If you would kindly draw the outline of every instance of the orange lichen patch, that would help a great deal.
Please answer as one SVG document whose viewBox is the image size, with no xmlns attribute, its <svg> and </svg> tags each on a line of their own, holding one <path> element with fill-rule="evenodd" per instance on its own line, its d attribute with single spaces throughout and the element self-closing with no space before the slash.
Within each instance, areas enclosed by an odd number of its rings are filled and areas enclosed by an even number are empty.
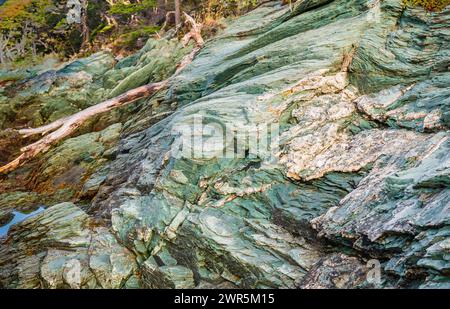
<svg viewBox="0 0 450 309">
<path fill-rule="evenodd" d="M 10 19 L 14 18 L 23 13 L 26 8 L 34 1 L 32 0 L 7 0 L 0 8 L 0 21 L 3 19 L 10 18 Z"/>
<path fill-rule="evenodd" d="M 100 227 L 104 227 L 106 225 L 101 220 L 94 218 L 90 217 L 84 222 L 83 227 L 84 227 L 88 229 L 93 230 L 96 228 Z"/>
<path fill-rule="evenodd" d="M 282 105 L 282 106 L 275 107 L 271 106 L 268 107 L 268 111 L 274 115 L 275 117 L 279 118 L 286 109 L 286 106 Z"/>
</svg>

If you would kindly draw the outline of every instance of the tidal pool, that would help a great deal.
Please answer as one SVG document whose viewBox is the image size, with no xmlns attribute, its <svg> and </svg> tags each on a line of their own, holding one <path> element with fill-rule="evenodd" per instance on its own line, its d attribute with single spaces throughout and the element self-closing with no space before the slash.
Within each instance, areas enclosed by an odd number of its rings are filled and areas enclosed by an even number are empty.
<svg viewBox="0 0 450 309">
<path fill-rule="evenodd" d="M 24 213 L 17 211 L 13 211 L 13 215 L 14 215 L 13 219 L 8 223 L 5 225 L 0 227 L 0 238 L 2 238 L 6 236 L 11 226 L 13 225 L 21 222 L 28 218 L 32 217 L 45 210 L 45 208 L 43 207 L 39 207 L 39 209 L 29 213 Z"/>
</svg>

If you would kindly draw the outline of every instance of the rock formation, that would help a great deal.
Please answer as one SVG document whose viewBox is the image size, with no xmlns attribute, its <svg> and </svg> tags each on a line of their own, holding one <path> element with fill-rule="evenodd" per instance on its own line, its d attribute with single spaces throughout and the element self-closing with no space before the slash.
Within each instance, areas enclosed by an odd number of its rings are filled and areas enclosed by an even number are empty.
<svg viewBox="0 0 450 309">
<path fill-rule="evenodd" d="M 437 13 L 404 6 L 401 0 L 299 0 L 292 9 L 272 0 L 227 25 L 226 29 L 207 42 L 191 64 L 153 97 L 94 118 L 83 125 L 76 134 L 18 169 L 0 177 L 0 222 L 9 222 L 13 210 L 29 211 L 45 205 L 46 210 L 13 226 L 0 243 L 0 286 L 11 288 L 189 288 L 222 287 L 253 288 L 450 288 L 450 145 L 448 130 L 450 126 L 449 49 L 450 6 Z M 139 53 L 117 62 L 108 53 L 101 53 L 7 86 L 0 93 L 0 127 L 4 129 L 19 125 L 40 126 L 144 84 L 164 80 L 175 72 L 177 63 L 192 50 L 173 39 L 150 40 Z M 259 153 L 253 153 L 246 138 L 233 138 L 234 156 L 223 156 L 223 139 L 213 132 L 214 124 L 237 131 L 237 136 L 255 128 L 277 128 L 278 132 Z M 0 146 L 2 164 L 16 157 L 22 142 L 6 130 Z M 193 132 L 201 142 L 189 143 L 183 129 L 195 127 L 195 119 L 205 119 L 207 130 Z M 178 145 L 191 145 L 191 157 L 177 155 Z M 375 268 L 379 266 L 380 280 L 368 280 Z"/>
</svg>

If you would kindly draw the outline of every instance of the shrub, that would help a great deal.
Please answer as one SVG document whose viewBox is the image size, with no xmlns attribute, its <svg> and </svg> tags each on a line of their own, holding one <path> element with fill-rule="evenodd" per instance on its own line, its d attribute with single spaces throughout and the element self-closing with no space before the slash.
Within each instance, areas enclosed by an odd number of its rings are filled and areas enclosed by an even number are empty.
<svg viewBox="0 0 450 309">
<path fill-rule="evenodd" d="M 113 15 L 130 15 L 135 14 L 144 10 L 153 9 L 156 5 L 156 1 L 154 0 L 142 0 L 144 1 L 133 3 L 122 1 L 120 1 L 111 6 L 109 13 Z"/>
</svg>

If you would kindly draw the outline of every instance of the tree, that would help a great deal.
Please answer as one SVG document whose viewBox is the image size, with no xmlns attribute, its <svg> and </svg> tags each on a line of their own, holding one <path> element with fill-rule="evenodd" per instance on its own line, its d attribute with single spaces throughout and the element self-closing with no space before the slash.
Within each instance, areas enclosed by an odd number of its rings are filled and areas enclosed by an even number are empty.
<svg viewBox="0 0 450 309">
<path fill-rule="evenodd" d="M 181 22 L 181 0 L 175 0 L 175 25 L 177 29 L 180 26 Z"/>
<path fill-rule="evenodd" d="M 82 42 L 81 49 L 86 48 L 89 43 L 89 37 L 88 14 L 88 0 L 68 0 L 66 5 L 69 9 L 66 20 L 68 24 L 77 24 L 81 26 L 81 30 Z"/>
<path fill-rule="evenodd" d="M 3 33 L 2 35 L 0 32 L 0 64 L 5 64 L 7 59 L 6 57 L 7 47 L 9 43 L 9 38 L 5 37 Z"/>
<path fill-rule="evenodd" d="M 155 9 L 156 20 L 156 24 L 160 24 L 165 21 L 164 20 L 166 17 L 167 10 L 166 9 L 166 0 L 157 0 L 156 6 Z"/>
<path fill-rule="evenodd" d="M 81 0 L 82 10 L 81 18 L 82 38 L 82 42 L 81 49 L 82 49 L 86 48 L 89 44 L 90 32 L 89 34 L 88 15 L 88 0 Z"/>
<path fill-rule="evenodd" d="M 166 0 L 157 0 L 157 9 L 163 11 L 167 10 L 166 9 Z"/>
</svg>

